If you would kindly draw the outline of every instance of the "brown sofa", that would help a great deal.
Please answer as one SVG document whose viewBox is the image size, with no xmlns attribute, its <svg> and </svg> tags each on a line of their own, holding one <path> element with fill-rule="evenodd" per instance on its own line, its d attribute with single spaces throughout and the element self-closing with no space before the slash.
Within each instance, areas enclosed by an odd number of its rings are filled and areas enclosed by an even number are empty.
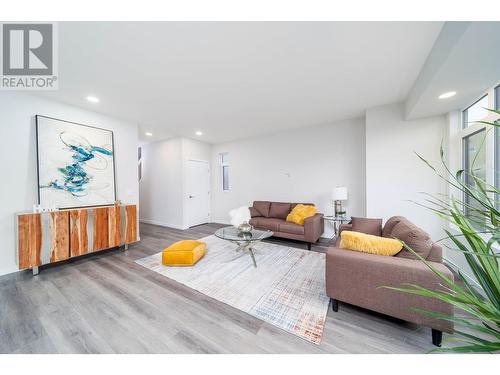
<svg viewBox="0 0 500 375">
<path fill-rule="evenodd" d="M 323 214 L 318 213 L 311 217 L 306 219 L 304 225 L 300 225 L 286 221 L 286 217 L 290 212 L 298 203 L 271 202 L 267 201 L 254 201 L 252 207 L 250 207 L 251 218 L 250 223 L 254 228 L 259 229 L 270 230 L 274 232 L 274 236 L 289 239 L 297 240 L 307 242 L 309 251 L 311 248 L 311 244 L 316 242 L 323 233 L 324 229 L 324 225 Z M 309 205 L 313 204 L 303 203 Z"/>
<path fill-rule="evenodd" d="M 415 284 L 430 289 L 442 289 L 440 279 L 422 262 L 406 249 L 394 256 L 383 256 L 341 249 L 337 239 L 337 246 L 328 250 L 326 260 L 326 292 L 331 299 L 333 311 L 338 311 L 338 301 L 344 302 L 392 316 L 404 320 L 432 328 L 432 341 L 434 345 L 441 346 L 442 331 L 449 332 L 453 329 L 453 323 L 449 321 L 438 319 L 419 313 L 413 310 L 415 308 L 453 315 L 453 307 L 449 304 L 437 300 L 396 291 L 379 287 L 384 286 L 402 287 L 406 284 Z M 414 249 L 419 247 L 425 251 L 421 254 L 438 270 L 453 280 L 453 275 L 449 269 L 442 264 L 442 250 L 440 246 L 432 242 L 427 234 L 403 217 L 394 217 L 388 220 L 381 232 L 382 236 L 390 238 L 397 238 L 406 243 Z M 340 232 L 344 230 L 353 230 L 353 224 L 345 224 L 340 227 Z"/>
</svg>

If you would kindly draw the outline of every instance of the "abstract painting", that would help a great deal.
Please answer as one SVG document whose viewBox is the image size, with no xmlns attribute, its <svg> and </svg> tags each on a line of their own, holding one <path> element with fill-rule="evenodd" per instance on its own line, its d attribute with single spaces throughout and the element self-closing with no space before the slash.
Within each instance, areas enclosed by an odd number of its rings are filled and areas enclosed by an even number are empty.
<svg viewBox="0 0 500 375">
<path fill-rule="evenodd" d="M 114 156 L 113 135 L 112 131 L 38 115 L 36 116 L 37 138 L 38 164 L 38 181 L 39 203 L 42 207 L 68 208 L 114 204 L 116 199 L 115 186 Z"/>
</svg>

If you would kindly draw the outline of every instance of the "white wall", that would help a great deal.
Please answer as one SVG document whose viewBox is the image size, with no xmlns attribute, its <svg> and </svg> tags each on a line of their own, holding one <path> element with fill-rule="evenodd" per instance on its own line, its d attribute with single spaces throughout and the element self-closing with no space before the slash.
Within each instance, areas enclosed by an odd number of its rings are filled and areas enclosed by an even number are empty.
<svg viewBox="0 0 500 375">
<path fill-rule="evenodd" d="M 142 179 L 140 183 L 140 221 L 147 223 L 182 229 L 188 228 L 187 215 L 187 197 L 185 184 L 186 178 L 185 174 L 187 161 L 193 159 L 210 161 L 210 145 L 206 143 L 184 138 L 175 138 L 142 146 Z"/>
<path fill-rule="evenodd" d="M 140 183 L 140 220 L 147 223 L 168 226 L 180 229 L 183 225 L 182 184 L 182 143 L 180 138 L 165 141 L 155 142 L 142 147 L 142 179 Z"/>
<path fill-rule="evenodd" d="M 275 134 L 228 143 L 213 145 L 212 150 L 212 221 L 228 223 L 228 212 L 233 208 L 250 204 L 255 200 L 264 200 L 290 202 L 310 202 L 316 204 L 320 213 L 331 214 L 333 210 L 330 198 L 332 189 L 336 186 L 347 186 L 349 191 L 349 200 L 346 205 L 348 214 L 363 216 L 365 212 L 365 128 L 363 118 L 337 122 L 332 124 L 299 128 Z M 221 185 L 221 172 L 219 156 L 222 152 L 229 152 L 229 176 L 230 192 L 223 192 Z M 330 235 L 332 230 L 328 227 L 325 235 Z"/>
<path fill-rule="evenodd" d="M 126 203 L 138 204 L 137 163 L 137 149 L 138 141 L 136 125 L 75 107 L 29 95 L 12 92 L 0 92 L 0 138 L 4 144 L 0 147 L 2 185 L 0 211 L 0 275 L 16 271 L 15 213 L 32 210 L 33 204 L 37 203 L 36 139 L 34 115 L 38 114 L 108 129 L 114 131 L 116 180 L 117 198 Z"/>
<path fill-rule="evenodd" d="M 392 104 L 371 109 L 366 112 L 366 185 L 367 217 L 381 217 L 385 220 L 394 215 L 400 215 L 404 216 L 428 232 L 434 240 L 441 239 L 444 235 L 442 221 L 430 211 L 417 205 L 408 200 L 424 203 L 426 197 L 420 193 L 447 194 L 447 185 L 439 177 L 416 156 L 414 152 L 418 153 L 436 167 L 440 166 L 439 150 L 441 142 L 446 135 L 446 116 L 441 116 L 409 121 L 405 121 L 403 117 L 403 106 L 399 104 Z"/>
<path fill-rule="evenodd" d="M 211 153 L 211 145 L 207 143 L 186 138 L 182 138 L 183 157 L 185 161 L 190 160 L 197 160 L 210 161 Z"/>
</svg>

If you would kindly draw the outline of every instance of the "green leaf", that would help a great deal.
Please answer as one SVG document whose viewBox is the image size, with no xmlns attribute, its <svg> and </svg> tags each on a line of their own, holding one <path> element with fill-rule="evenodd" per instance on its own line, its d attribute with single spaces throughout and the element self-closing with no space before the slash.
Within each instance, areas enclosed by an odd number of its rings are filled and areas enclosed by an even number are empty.
<svg viewBox="0 0 500 375">
<path fill-rule="evenodd" d="M 431 198 L 425 199 L 425 204 L 413 202 L 438 216 L 458 229 L 459 234 L 452 234 L 449 230 L 445 230 L 446 237 L 440 240 L 448 242 L 444 246 L 463 255 L 478 284 L 473 286 L 470 280 L 464 276 L 463 271 L 459 269 L 457 283 L 436 269 L 433 265 L 404 244 L 405 248 L 409 250 L 433 272 L 442 283 L 433 290 L 414 284 L 406 284 L 401 287 L 382 286 L 397 292 L 408 293 L 428 298 L 433 298 L 452 305 L 466 314 L 461 316 L 449 316 L 440 312 L 415 309 L 418 313 L 425 314 L 434 318 L 451 321 L 458 326 L 466 327 L 466 331 L 459 329 L 454 330 L 456 340 L 461 346 L 442 348 L 432 351 L 461 353 L 474 352 L 492 353 L 500 351 L 500 275 L 498 258 L 500 254 L 494 251 L 494 244 L 500 244 L 500 202 L 493 197 L 500 196 L 500 189 L 487 183 L 473 171 L 477 155 L 472 162 L 472 170 L 461 169 L 454 173 L 450 169 L 445 160 L 445 153 L 442 139 L 439 151 L 443 173 L 423 157 L 416 153 L 417 157 L 431 169 L 437 176 L 459 192 L 467 201 L 459 200 L 453 196 L 442 198 L 428 194 Z M 500 122 L 478 121 L 489 126 L 500 127 Z M 500 110 L 487 109 L 490 111 L 500 115 Z M 480 146 L 484 148 L 485 136 Z"/>
</svg>

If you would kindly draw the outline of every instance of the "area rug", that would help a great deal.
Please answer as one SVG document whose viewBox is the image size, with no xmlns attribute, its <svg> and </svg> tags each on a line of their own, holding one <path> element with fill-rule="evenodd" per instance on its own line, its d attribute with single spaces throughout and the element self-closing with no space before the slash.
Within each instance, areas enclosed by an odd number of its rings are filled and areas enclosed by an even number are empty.
<svg viewBox="0 0 500 375">
<path fill-rule="evenodd" d="M 168 267 L 161 264 L 161 252 L 138 260 L 136 263 L 240 310 L 313 343 L 319 345 L 321 340 L 329 303 L 325 288 L 325 254 L 273 244 L 261 242 L 254 245 L 257 268 L 255 268 L 248 253 L 242 254 L 235 252 L 236 245 L 213 236 L 200 239 L 207 244 L 207 254 L 194 267 Z"/>
</svg>

